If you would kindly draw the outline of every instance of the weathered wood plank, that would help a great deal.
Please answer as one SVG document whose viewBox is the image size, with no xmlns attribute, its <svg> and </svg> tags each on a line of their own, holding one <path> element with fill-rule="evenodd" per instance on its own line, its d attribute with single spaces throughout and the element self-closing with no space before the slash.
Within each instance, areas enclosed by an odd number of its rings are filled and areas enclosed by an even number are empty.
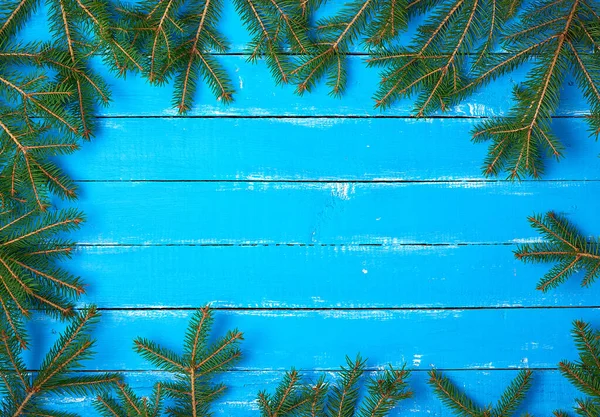
<svg viewBox="0 0 600 417">
<path fill-rule="evenodd" d="M 568 214 L 573 221 L 585 226 L 588 233 L 596 233 L 600 228 L 600 200 L 596 198 L 600 191 L 600 182 L 564 182 L 484 183 L 260 183 L 186 182 L 114 183 L 92 182 L 83 184 L 77 205 L 92 220 L 72 236 L 80 244 L 199 244 L 248 243 L 359 244 L 516 242 L 525 239 L 539 239 L 538 234 L 527 225 L 526 216 L 551 210 Z"/>
<path fill-rule="evenodd" d="M 481 166 L 488 149 L 488 144 L 472 144 L 470 132 L 478 121 L 471 119 L 330 119 L 326 118 L 206 119 L 137 119 L 101 120 L 98 139 L 86 144 L 76 157 L 65 159 L 67 172 L 76 180 L 380 180 L 450 180 L 483 179 Z M 588 127 L 583 119 L 555 119 L 554 125 L 559 136 L 565 138 L 565 159 L 558 163 L 548 157 L 545 179 L 600 179 L 600 143 L 589 138 Z"/>
<path fill-rule="evenodd" d="M 218 379 L 229 387 L 224 396 L 215 403 L 213 410 L 215 416 L 259 416 L 255 397 L 260 389 L 273 392 L 276 385 L 283 377 L 283 372 L 229 372 Z M 550 415 L 556 409 L 570 410 L 574 403 L 573 399 L 582 396 L 556 371 L 535 371 L 533 385 L 524 403 L 517 412 L 518 416 L 526 411 L 537 416 Z M 483 406 L 498 400 L 504 389 L 516 375 L 516 371 L 451 371 L 445 372 L 458 386 L 465 390 L 476 403 Z M 403 401 L 389 416 L 430 416 L 450 417 L 454 416 L 433 393 L 427 384 L 427 372 L 413 372 L 408 381 L 414 393 L 413 398 Z M 98 417 L 91 405 L 95 397 L 81 396 L 77 397 L 51 399 L 53 408 L 76 413 L 88 417 Z M 123 374 L 126 380 L 140 395 L 150 395 L 154 382 L 169 380 L 171 375 L 159 372 L 147 373 L 131 372 Z M 307 371 L 305 377 L 313 382 L 319 374 Z M 335 381 L 338 376 L 335 372 L 328 372 L 329 381 Z M 367 373 L 363 378 L 369 378 Z"/>
<path fill-rule="evenodd" d="M 238 56 L 229 55 L 218 58 L 231 77 L 236 87 L 235 102 L 228 106 L 218 102 L 201 80 L 194 106 L 188 115 L 356 115 L 412 115 L 412 99 L 402 100 L 384 113 L 374 108 L 373 96 L 380 78 L 378 68 L 366 68 L 365 57 L 353 56 L 348 59 L 348 88 L 342 100 L 331 97 L 324 81 L 313 93 L 300 97 L 294 93 L 295 86 L 278 87 L 272 79 L 265 63 L 261 61 L 257 65 L 247 62 L 248 55 Z M 151 86 L 139 75 L 129 74 L 126 79 L 117 79 L 102 63 L 100 58 L 96 58 L 92 66 L 112 84 L 115 100 L 110 107 L 98 109 L 100 115 L 175 115 L 176 111 L 171 104 L 172 82 L 161 88 Z M 478 92 L 462 104 L 449 110 L 444 114 L 458 116 L 492 116 L 505 114 L 512 103 L 512 90 L 516 83 L 522 81 L 531 66 L 526 65 Z M 232 44 L 232 53 L 247 52 L 248 35 L 242 26 L 231 2 L 227 0 L 221 26 Z M 589 113 L 589 108 L 578 89 L 573 77 L 568 77 L 561 93 L 561 101 L 557 115 L 579 115 Z M 45 8 L 41 8 L 39 13 L 20 37 L 21 41 L 37 41 L 50 39 L 45 18 Z M 332 2 L 330 10 L 338 7 L 343 1 Z M 356 50 L 361 49 L 358 42 Z"/>
<path fill-rule="evenodd" d="M 370 364 L 376 368 L 389 363 L 398 367 L 407 361 L 409 368 L 428 369 L 432 366 L 449 369 L 506 368 L 555 368 L 560 360 L 576 357 L 576 350 L 570 334 L 572 321 L 576 319 L 588 320 L 595 326 L 599 325 L 599 309 L 560 309 L 403 310 L 366 310 L 352 311 L 336 310 L 314 311 L 266 310 L 216 311 L 215 337 L 234 327 L 243 332 L 245 340 L 243 344 L 244 358 L 238 369 L 263 370 L 286 370 L 293 366 L 301 370 L 320 369 L 337 369 L 342 357 L 360 352 L 371 359 Z M 98 340 L 95 358 L 87 365 L 91 370 L 153 370 L 152 366 L 142 359 L 132 349 L 133 339 L 139 336 L 154 340 L 171 349 L 179 350 L 192 310 L 113 310 L 103 312 L 102 320 L 93 333 Z M 37 315 L 28 326 L 38 342 L 26 355 L 29 367 L 37 368 L 41 355 L 58 336 L 65 324 L 47 317 Z M 212 298 L 208 294 L 197 292 L 197 306 Z M 120 291 L 138 291 L 124 281 Z M 294 291 L 294 286 L 288 285 L 287 291 Z"/>
<path fill-rule="evenodd" d="M 581 276 L 574 276 L 564 285 L 548 294 L 535 290 L 536 283 L 549 267 L 545 265 L 525 265 L 513 258 L 511 246 L 466 246 L 430 247 L 392 246 L 336 246 L 202 247 L 198 246 L 154 247 L 81 247 L 67 265 L 70 271 L 83 277 L 88 286 L 82 303 L 93 303 L 103 308 L 180 307 L 199 307 L 199 294 L 214 307 L 273 308 L 382 308 L 538 306 L 596 306 L 600 297 L 600 285 L 582 289 L 579 284 Z M 124 280 L 135 291 L 122 291 Z"/>
<path fill-rule="evenodd" d="M 263 60 L 256 64 L 249 63 L 246 56 L 224 56 L 219 59 L 232 77 L 237 90 L 232 104 L 226 105 L 217 101 L 207 87 L 200 83 L 193 107 L 187 114 L 201 116 L 256 116 L 301 115 L 372 116 L 376 115 L 413 116 L 413 99 L 402 100 L 384 112 L 374 108 L 373 97 L 380 77 L 376 68 L 367 68 L 362 57 L 354 56 L 348 58 L 348 86 L 342 99 L 331 97 L 324 83 L 312 93 L 301 97 L 294 93 L 295 86 L 276 86 Z M 98 72 L 104 76 L 112 86 L 114 97 L 118 97 L 109 107 L 98 109 L 100 114 L 107 116 L 173 116 L 178 114 L 171 104 L 173 84 L 169 83 L 162 87 L 149 86 L 145 79 L 137 75 L 128 75 L 126 80 L 113 78 L 98 58 L 94 65 Z M 504 77 L 476 93 L 463 103 L 447 111 L 444 116 L 500 116 L 506 114 L 512 103 L 512 92 L 516 83 L 523 80 L 530 67 L 524 66 L 509 76 Z M 568 116 L 589 114 L 589 108 L 571 77 L 568 77 L 561 92 L 561 100 L 557 115 Z"/>
</svg>

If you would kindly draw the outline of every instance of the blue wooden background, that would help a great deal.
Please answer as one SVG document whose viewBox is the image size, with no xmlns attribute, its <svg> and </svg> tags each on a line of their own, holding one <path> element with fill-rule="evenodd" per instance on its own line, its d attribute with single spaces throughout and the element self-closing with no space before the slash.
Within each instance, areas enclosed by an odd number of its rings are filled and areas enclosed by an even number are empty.
<svg viewBox="0 0 600 417">
<path fill-rule="evenodd" d="M 469 131 L 480 118 L 505 114 L 511 103 L 511 87 L 525 75 L 524 69 L 492 85 L 442 116 L 425 119 L 411 118 L 411 101 L 402 101 L 384 114 L 372 108 L 378 73 L 365 67 L 360 47 L 349 57 L 349 86 L 344 100 L 329 98 L 325 86 L 313 94 L 298 98 L 291 87 L 276 87 L 263 63 L 247 64 L 244 46 L 249 40 L 230 2 L 226 1 L 222 29 L 232 43 L 231 54 L 219 57 L 239 87 L 234 103 L 227 107 L 214 100 L 207 88 L 200 88 L 194 109 L 184 118 L 170 108 L 172 86 L 151 87 L 138 75 L 116 80 L 97 59 L 93 65 L 112 84 L 114 103 L 100 111 L 98 136 L 73 157 L 64 159 L 64 167 L 79 182 L 81 199 L 75 204 L 86 212 L 89 221 L 74 238 L 80 243 L 69 269 L 85 278 L 89 291 L 82 303 L 95 303 L 105 312 L 96 332 L 98 353 L 88 369 L 122 371 L 134 387 L 146 393 L 155 381 L 165 377 L 131 350 L 134 336 L 149 337 L 177 351 L 192 310 L 209 303 L 216 308 L 216 334 L 237 326 L 245 335 L 243 363 L 223 378 L 231 388 L 214 413 L 221 416 L 257 416 L 255 399 L 258 389 L 271 389 L 292 365 L 311 376 L 317 370 L 329 371 L 333 379 L 346 354 L 367 356 L 369 369 L 378 370 L 388 363 L 410 367 L 414 399 L 404 402 L 393 415 L 450 415 L 428 389 L 426 371 L 433 366 L 444 370 L 482 405 L 495 401 L 519 368 L 536 369 L 534 386 L 523 409 L 542 416 L 557 408 L 570 408 L 577 393 L 556 370 L 558 360 L 576 358 L 570 333 L 572 320 L 582 318 L 598 326 L 600 285 L 581 290 L 576 279 L 546 295 L 535 290 L 536 282 L 548 267 L 523 265 L 512 258 L 516 243 L 539 239 L 526 220 L 527 215 L 553 210 L 563 213 L 589 233 L 600 232 L 600 146 L 590 136 L 583 118 L 588 108 L 574 84 L 568 80 L 562 93 L 562 104 L 553 125 L 567 146 L 566 159 L 558 163 L 548 160 L 545 180 L 518 183 L 486 179 L 479 173 L 487 146 L 471 144 Z M 32 322 L 33 336 L 40 341 L 28 355 L 33 366 L 64 325 L 40 315 Z M 63 409 L 94 417 L 90 397 L 60 400 Z M 24 38 L 44 39 L 45 11 L 41 9 Z M 333 0 L 324 13 L 341 4 Z"/>
</svg>

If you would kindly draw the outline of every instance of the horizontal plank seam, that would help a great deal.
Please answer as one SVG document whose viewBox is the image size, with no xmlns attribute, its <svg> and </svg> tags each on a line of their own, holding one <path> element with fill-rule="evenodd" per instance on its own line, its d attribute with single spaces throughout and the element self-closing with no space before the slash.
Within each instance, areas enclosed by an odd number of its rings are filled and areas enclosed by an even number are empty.
<svg viewBox="0 0 600 417">
<path fill-rule="evenodd" d="M 302 184 L 399 184 L 472 184 L 493 183 L 511 184 L 516 182 L 509 179 L 502 180 L 500 179 L 483 179 L 429 180 L 378 179 L 368 180 L 346 179 L 306 179 L 302 180 L 284 179 L 124 179 L 73 179 L 78 183 L 234 183 L 232 184 L 249 183 Z M 558 183 L 571 182 L 575 183 L 600 182 L 600 179 L 524 179 L 519 183 Z"/>
<path fill-rule="evenodd" d="M 205 55 L 212 56 L 226 56 L 252 57 L 256 57 L 256 53 L 242 51 L 236 52 L 219 52 L 212 50 L 204 53 Z M 342 56 L 351 57 L 355 56 L 358 57 L 370 57 L 376 54 L 363 51 L 358 51 L 340 52 L 338 49 L 337 53 Z M 282 56 L 295 56 L 300 57 L 311 56 L 306 54 L 294 52 L 287 52 L 279 52 L 275 55 Z M 476 57 L 480 55 L 476 52 L 460 52 L 455 55 L 458 56 L 465 56 Z M 495 52 L 491 52 L 490 55 L 497 56 L 510 56 L 514 55 L 507 52 L 501 52 L 497 51 Z M 550 54 L 532 53 L 528 56 L 543 57 L 553 56 Z M 592 56 L 596 53 L 592 50 L 592 51 L 580 53 L 583 56 Z M 101 57 L 103 54 L 93 54 L 97 57 Z M 417 60 L 425 58 L 414 58 Z M 447 54 L 448 57 L 451 54 Z"/>
<path fill-rule="evenodd" d="M 431 312 L 440 311 L 449 311 L 460 312 L 464 311 L 505 310 L 591 310 L 600 309 L 600 305 L 586 305 L 564 306 L 560 305 L 536 306 L 521 306 L 517 305 L 511 306 L 499 305 L 497 306 L 449 306 L 395 307 L 225 307 L 221 306 L 211 307 L 212 310 L 224 312 L 336 312 L 392 312 L 415 311 Z M 118 312 L 155 312 L 170 311 L 179 312 L 188 311 L 193 312 L 204 306 L 203 305 L 188 307 L 98 307 L 97 311 Z M 85 310 L 85 308 L 75 308 L 74 310 L 78 311 Z M 32 309 L 29 311 L 45 311 L 42 309 Z"/>
<path fill-rule="evenodd" d="M 420 117 L 409 115 L 338 115 L 332 114 L 330 115 L 97 115 L 93 118 L 100 119 L 398 119 L 421 120 L 426 121 L 432 119 L 473 119 L 478 120 L 505 117 L 503 116 L 475 116 L 453 115 L 432 115 L 424 117 Z M 556 115 L 550 117 L 553 119 L 588 119 L 590 114 L 563 115 Z"/>
<path fill-rule="evenodd" d="M 537 372 L 554 372 L 559 371 L 559 368 L 551 367 L 519 367 L 489 368 L 485 367 L 455 368 L 434 368 L 420 369 L 407 367 L 406 369 L 416 373 L 423 372 L 428 372 L 432 369 L 445 372 L 490 372 L 494 371 L 505 372 L 517 372 L 526 369 Z M 157 369 L 129 369 L 125 370 L 121 369 L 99 369 L 97 370 L 79 370 L 71 372 L 71 374 L 92 374 L 109 372 L 113 373 L 135 373 L 150 374 L 154 373 L 163 374 L 169 374 L 170 372 Z M 283 369 L 245 368 L 236 368 L 227 370 L 219 371 L 224 374 L 231 373 L 269 373 L 278 374 L 287 372 L 289 370 Z M 293 368 L 300 372 L 316 372 L 341 373 L 341 369 L 331 368 L 316 368 L 312 369 L 306 368 Z M 364 372 L 377 372 L 382 371 L 387 368 L 366 367 Z M 39 369 L 29 369 L 25 372 L 39 372 Z M 0 369 L 0 372 L 12 372 L 9 370 L 4 370 Z"/>
<path fill-rule="evenodd" d="M 421 243 L 415 242 L 413 243 L 392 243 L 388 244 L 382 243 L 354 243 L 350 244 L 320 243 L 186 243 L 156 244 L 146 243 L 142 244 L 130 243 L 111 243 L 107 244 L 99 243 L 77 243 L 75 247 L 173 247 L 380 247 L 384 248 L 393 247 L 452 247 L 475 246 L 516 246 L 518 243 L 510 242 L 475 242 L 471 243 L 467 242 L 453 243 Z"/>
</svg>

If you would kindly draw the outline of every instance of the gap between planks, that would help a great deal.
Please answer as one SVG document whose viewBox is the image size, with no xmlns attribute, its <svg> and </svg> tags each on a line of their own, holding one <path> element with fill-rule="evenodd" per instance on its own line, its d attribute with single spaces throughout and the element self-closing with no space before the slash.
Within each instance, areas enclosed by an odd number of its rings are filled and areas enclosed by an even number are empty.
<svg viewBox="0 0 600 417">
<path fill-rule="evenodd" d="M 600 305 L 591 305 L 559 306 L 555 305 L 543 306 L 520 306 L 446 306 L 442 307 L 436 306 L 406 307 L 222 307 L 211 307 L 211 310 L 225 312 L 363 312 L 400 311 L 426 311 L 430 312 L 441 311 L 454 311 L 458 312 L 465 311 L 506 310 L 572 310 L 600 309 Z M 97 307 L 98 311 L 134 312 L 145 311 L 196 311 L 205 305 L 194 307 Z M 79 311 L 85 310 L 85 308 L 77 307 L 72 310 Z M 29 310 L 39 312 L 44 310 L 34 309 Z"/>
<path fill-rule="evenodd" d="M 518 181 L 507 179 L 476 179 L 454 180 L 413 180 L 391 179 L 358 180 L 346 179 L 333 180 L 327 179 L 322 180 L 318 179 L 293 180 L 291 179 L 124 179 L 108 179 L 104 180 L 100 179 L 74 179 L 73 181 L 77 183 L 231 183 L 235 184 L 242 183 L 265 183 L 294 184 L 382 184 L 451 184 L 512 183 L 555 183 L 570 182 L 575 183 L 600 182 L 600 179 L 525 179 Z"/>
<path fill-rule="evenodd" d="M 405 368 L 412 373 L 423 373 L 428 372 L 433 369 L 443 372 L 516 372 L 524 370 L 528 370 L 536 372 L 555 372 L 561 370 L 557 367 L 552 367 L 504 368 L 487 368 L 483 367 L 461 368 L 432 368 L 428 369 L 410 368 Z M 93 374 L 110 372 L 111 373 L 128 373 L 151 374 L 169 374 L 170 372 L 157 369 L 147 370 L 149 369 L 116 369 L 84 370 L 77 370 L 70 372 L 73 374 Z M 221 374 L 234 373 L 252 373 L 275 374 L 284 374 L 290 370 L 258 369 L 254 369 L 240 368 L 220 371 Z M 338 368 L 333 369 L 327 368 L 293 368 L 299 372 L 322 373 L 332 373 L 337 374 L 343 372 Z M 373 372 L 379 372 L 388 368 L 368 367 L 364 369 L 366 373 Z M 27 369 L 26 372 L 38 372 L 38 369 Z M 2 371 L 6 372 L 7 370 L 0 369 Z"/>
<path fill-rule="evenodd" d="M 111 243 L 105 244 L 99 243 L 95 244 L 89 243 L 75 243 L 75 247 L 149 247 L 380 247 L 384 248 L 391 247 L 453 247 L 476 246 L 515 246 L 519 243 L 509 242 L 485 242 L 463 243 L 396 243 L 392 244 L 376 243 L 358 243 L 346 244 L 340 243 L 336 244 L 332 243 L 291 243 L 189 243 L 153 244 Z"/>
<path fill-rule="evenodd" d="M 478 120 L 498 118 L 500 116 L 473 116 L 451 115 L 431 115 L 424 117 L 419 117 L 411 115 L 348 115 L 335 115 L 330 115 L 95 115 L 94 118 L 99 119 L 398 119 L 421 120 L 425 121 L 429 119 L 471 119 Z M 553 119 L 589 119 L 589 115 L 554 115 L 549 118 Z"/>
</svg>

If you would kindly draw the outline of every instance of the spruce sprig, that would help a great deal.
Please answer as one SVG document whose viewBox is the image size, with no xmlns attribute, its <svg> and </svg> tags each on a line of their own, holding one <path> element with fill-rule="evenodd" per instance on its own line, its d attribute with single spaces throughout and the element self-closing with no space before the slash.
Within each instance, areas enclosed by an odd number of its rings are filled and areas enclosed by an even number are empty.
<svg viewBox="0 0 600 417">
<path fill-rule="evenodd" d="M 111 2 L 91 0 L 48 0 L 48 27 L 53 38 L 52 42 L 22 42 L 19 37 L 23 28 L 40 4 L 39 0 L 5 1 L 0 8 L 0 158 L 0 317 L 6 324 L 6 330 L 24 349 L 27 339 L 23 324 L 32 309 L 39 309 L 61 318 L 71 316 L 76 298 L 83 293 L 83 282 L 56 265 L 56 261 L 69 255 L 73 245 L 59 235 L 79 228 L 83 216 L 75 210 L 55 210 L 49 205 L 53 195 L 72 200 L 76 197 L 76 185 L 58 166 L 56 157 L 74 152 L 82 139 L 89 139 L 95 130 L 93 113 L 98 104 L 107 104 L 110 98 L 107 84 L 91 69 L 90 62 L 94 55 L 101 54 L 116 72 L 123 73 L 127 66 L 136 67 L 136 52 L 125 41 L 129 40 L 113 24 L 118 17 Z"/>
<path fill-rule="evenodd" d="M 308 7 L 314 7 L 304 1 L 300 2 L 275 0 L 234 0 L 234 4 L 243 21 L 253 38 L 249 46 L 251 51 L 249 61 L 256 62 L 260 59 L 264 59 L 271 73 L 277 84 L 287 83 L 293 68 L 293 64 L 290 54 L 308 54 L 311 49 L 311 44 L 308 37 L 307 26 Z"/>
<path fill-rule="evenodd" d="M 63 396 L 70 395 L 79 396 L 111 389 L 121 379 L 117 374 L 87 375 L 72 373 L 81 368 L 83 361 L 89 360 L 93 353 L 94 340 L 89 335 L 91 328 L 98 319 L 99 315 L 93 306 L 77 315 L 47 354 L 37 372 L 28 371 L 21 357 L 22 348 L 20 341 L 11 335 L 11 330 L 3 327 L 0 331 L 0 386 L 4 395 L 0 402 L 0 414 L 7 417 L 36 416 L 74 416 L 74 414 L 57 412 L 47 408 L 50 398 L 57 395 Z"/>
<path fill-rule="evenodd" d="M 513 415 L 524 400 L 525 396 L 531 385 L 532 381 L 532 371 L 528 370 L 524 370 L 520 371 L 512 382 L 508 386 L 495 406 L 491 404 L 483 407 L 477 405 L 448 378 L 440 372 L 436 370 L 429 371 L 430 378 L 429 382 L 438 397 L 447 406 L 454 412 L 456 416 L 465 417 L 509 417 Z"/>
<path fill-rule="evenodd" d="M 559 364 L 560 373 L 564 376 L 575 386 L 589 398 L 576 400 L 577 405 L 576 410 L 578 414 L 582 416 L 591 417 L 600 415 L 600 332 L 593 328 L 587 323 L 578 320 L 574 322 L 574 328 L 572 332 L 579 355 L 579 360 L 574 362 L 568 361 L 561 361 Z"/>
<path fill-rule="evenodd" d="M 325 376 L 321 376 L 314 384 L 304 382 L 301 374 L 295 370 L 287 372 L 273 394 L 261 390 L 258 395 L 258 402 L 262 417 L 320 416 L 329 417 L 382 417 L 387 415 L 400 401 L 411 397 L 412 393 L 408 388 L 406 381 L 409 376 L 409 372 L 403 368 L 399 369 L 390 368 L 371 377 L 367 385 L 367 392 L 363 400 L 359 403 L 360 382 L 365 370 L 366 361 L 358 355 L 355 360 L 346 357 L 347 365 L 342 367 L 339 379 L 333 384 L 327 381 Z"/>
<path fill-rule="evenodd" d="M 581 284 L 586 287 L 591 285 L 600 275 L 600 245 L 597 239 L 587 238 L 583 235 L 566 218 L 550 211 L 544 216 L 538 215 L 529 217 L 530 223 L 547 241 L 519 245 L 515 253 L 515 257 L 525 262 L 540 263 L 553 263 L 557 264 L 538 282 L 537 289 L 544 292 L 557 287 L 579 271 L 586 271 Z"/>
<path fill-rule="evenodd" d="M 218 99 L 226 103 L 232 101 L 234 89 L 230 77 L 215 57 L 211 55 L 211 51 L 224 52 L 228 49 L 227 42 L 217 29 L 222 7 L 222 0 L 145 0 L 136 5 L 127 7 L 123 6 L 119 9 L 124 17 L 120 22 L 121 31 L 129 34 L 129 38 L 139 55 L 147 57 L 142 64 L 143 72 L 151 82 L 160 85 L 174 78 L 175 88 L 173 96 L 173 104 L 181 113 L 185 113 L 191 108 L 200 77 L 205 81 Z"/>
<path fill-rule="evenodd" d="M 243 338 L 242 333 L 236 330 L 229 331 L 226 335 L 211 343 L 209 339 L 214 319 L 212 310 L 207 306 L 193 314 L 185 336 L 183 354 L 176 353 L 142 337 L 135 340 L 135 350 L 143 357 L 160 369 L 175 374 L 175 382 L 163 382 L 155 386 L 154 396 L 150 400 L 136 396 L 130 388 L 120 384 L 117 399 L 108 394 L 100 395 L 94 406 L 104 415 L 129 417 L 134 416 L 145 417 L 149 415 L 156 415 L 160 412 L 162 402 L 166 397 L 175 401 L 174 406 L 166 410 L 169 416 L 190 416 L 194 417 L 209 415 L 211 404 L 223 394 L 227 387 L 222 383 L 214 383 L 213 379 L 218 373 L 231 369 L 239 360 L 241 356 L 239 345 Z"/>
<path fill-rule="evenodd" d="M 75 115 L 68 111 L 73 92 L 68 84 L 57 82 L 56 78 L 51 78 L 49 72 L 65 59 L 63 54 L 47 45 L 14 46 L 8 40 L 0 41 L 0 141 L 3 151 L 0 157 L 0 194 L 4 200 L 10 199 L 45 210 L 48 205 L 48 190 L 66 198 L 73 198 L 75 194 L 75 187 L 52 160 L 52 157 L 71 153 L 78 148 L 77 135 L 80 129 Z"/>
<path fill-rule="evenodd" d="M 0 319 L 23 348 L 26 346 L 26 336 L 22 319 L 30 316 L 31 309 L 40 309 L 54 316 L 65 317 L 71 316 L 74 306 L 73 302 L 84 292 L 84 287 L 79 278 L 56 266 L 56 261 L 70 256 L 74 244 L 57 236 L 63 233 L 77 229 L 82 221 L 82 214 L 74 210 L 68 210 L 39 213 L 34 208 L 24 212 L 15 209 L 0 214 Z"/>
<path fill-rule="evenodd" d="M 376 107 L 388 108 L 399 98 L 417 96 L 413 111 L 418 117 L 427 116 L 438 110 L 444 111 L 459 102 L 457 93 L 463 90 L 469 81 L 472 69 L 491 53 L 508 20 L 512 17 L 517 9 L 515 0 L 454 0 L 441 2 L 437 5 L 433 2 L 413 1 L 406 7 L 412 15 L 432 7 L 424 24 L 419 26 L 417 34 L 409 46 L 388 47 L 384 44 L 380 44 L 368 61 L 370 66 L 383 67 L 382 79 L 375 97 Z M 469 57 L 472 52 L 477 54 L 473 57 Z"/>
<path fill-rule="evenodd" d="M 379 0 L 349 1 L 336 16 L 321 19 L 316 22 L 314 45 L 310 54 L 300 56 L 295 67 L 291 73 L 296 83 L 298 93 L 310 92 L 323 77 L 327 77 L 327 83 L 331 95 L 339 97 L 344 93 L 347 82 L 346 57 L 352 46 L 358 42 L 361 37 L 366 37 L 366 43 L 377 44 L 395 37 L 407 24 L 407 18 L 405 9 L 406 3 L 402 0 L 383 1 Z"/>
<path fill-rule="evenodd" d="M 487 141 L 491 142 L 489 153 L 484 164 L 484 174 L 496 175 L 506 170 L 513 180 L 529 176 L 537 178 L 543 174 L 543 156 L 548 153 L 558 159 L 563 156 L 563 145 L 552 132 L 551 119 L 559 105 L 560 91 L 568 75 L 572 72 L 590 107 L 590 124 L 594 133 L 598 133 L 600 113 L 600 65 L 594 54 L 600 44 L 600 7 L 598 3 L 585 0 L 544 0 L 532 2 L 509 27 L 502 43 L 506 54 L 487 54 L 482 64 L 474 69 L 474 79 L 462 89 L 469 91 L 513 70 L 527 61 L 533 61 L 533 66 L 524 82 L 515 88 L 514 97 L 516 103 L 507 116 L 483 121 L 474 130 L 475 142 Z"/>
<path fill-rule="evenodd" d="M 162 84 L 174 78 L 175 84 L 173 103 L 180 113 L 186 113 L 192 107 L 200 77 L 204 80 L 218 100 L 228 104 L 233 100 L 234 88 L 230 76 L 213 54 L 226 52 L 229 48 L 227 40 L 217 30 L 222 7 L 222 0 L 144 0 L 138 5 L 118 8 L 124 18 L 120 22 L 121 32 L 128 33 L 130 44 L 134 46 L 138 54 L 149 57 L 142 65 L 144 72 L 152 83 Z M 277 83 L 285 83 L 289 81 L 293 66 L 289 53 L 308 54 L 312 46 L 308 38 L 307 22 L 309 11 L 316 7 L 317 1 L 253 0 L 234 0 L 235 7 L 252 37 L 249 60 L 255 62 L 263 57 Z"/>
<path fill-rule="evenodd" d="M 75 198 L 75 185 L 56 164 L 55 157 L 73 152 L 78 149 L 80 138 L 89 139 L 95 131 L 95 107 L 110 103 L 110 91 L 105 81 L 91 69 L 90 61 L 93 55 L 102 55 L 113 70 L 121 74 L 128 68 L 140 67 L 138 53 L 129 45 L 127 34 L 117 29 L 114 21 L 120 19 L 111 2 L 86 0 L 49 0 L 48 26 L 53 38 L 52 42 L 22 43 L 19 38 L 19 32 L 39 5 L 39 0 L 9 2 L 0 6 L 0 143 L 2 150 L 0 157 L 0 193 L 3 199 L 12 199 L 27 205 L 37 205 L 40 210 L 47 210 L 50 193 L 65 198 Z"/>
<path fill-rule="evenodd" d="M 99 395 L 94 403 L 95 408 L 102 416 L 111 417 L 155 417 L 160 416 L 163 408 L 163 403 L 165 399 L 163 387 L 162 383 L 155 383 L 152 394 L 148 397 L 142 397 L 136 394 L 131 387 L 123 383 L 119 382 L 116 389 L 117 394 L 115 398 L 107 393 L 103 395 Z"/>
</svg>

